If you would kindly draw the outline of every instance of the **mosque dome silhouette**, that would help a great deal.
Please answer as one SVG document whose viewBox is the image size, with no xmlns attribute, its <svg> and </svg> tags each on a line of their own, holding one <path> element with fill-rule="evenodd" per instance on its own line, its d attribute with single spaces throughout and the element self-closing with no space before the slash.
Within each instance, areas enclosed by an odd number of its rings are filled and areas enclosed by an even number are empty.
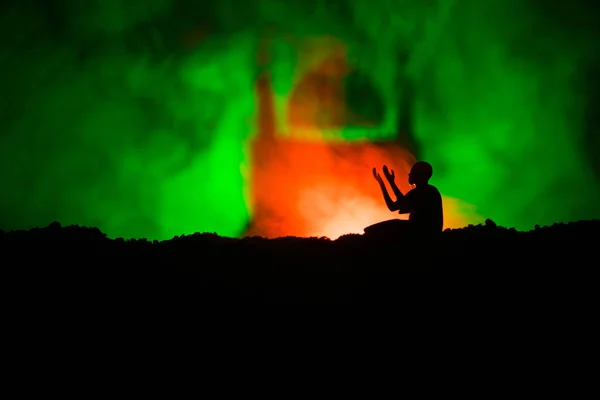
<svg viewBox="0 0 600 400">
<path fill-rule="evenodd" d="M 333 129 L 346 127 L 377 126 L 382 123 L 385 115 L 385 103 L 368 74 L 355 68 L 349 67 L 344 57 L 337 55 L 332 55 L 317 65 L 304 72 L 292 91 L 288 108 L 288 121 L 291 126 L 298 127 L 309 127 L 323 129 Z"/>
</svg>

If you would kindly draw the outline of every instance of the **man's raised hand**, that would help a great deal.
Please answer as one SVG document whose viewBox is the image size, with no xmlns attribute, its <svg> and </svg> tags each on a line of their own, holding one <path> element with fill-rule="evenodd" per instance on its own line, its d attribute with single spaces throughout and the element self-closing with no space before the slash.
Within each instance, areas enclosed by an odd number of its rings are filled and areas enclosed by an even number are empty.
<svg viewBox="0 0 600 400">
<path fill-rule="evenodd" d="M 393 170 L 390 171 L 387 166 L 388 165 L 384 165 L 383 170 L 385 176 L 389 182 L 393 182 L 395 179 L 395 174 Z"/>
<path fill-rule="evenodd" d="M 379 184 L 383 184 L 383 181 L 379 173 L 377 171 L 375 166 L 372 171 L 374 177 Z"/>
</svg>

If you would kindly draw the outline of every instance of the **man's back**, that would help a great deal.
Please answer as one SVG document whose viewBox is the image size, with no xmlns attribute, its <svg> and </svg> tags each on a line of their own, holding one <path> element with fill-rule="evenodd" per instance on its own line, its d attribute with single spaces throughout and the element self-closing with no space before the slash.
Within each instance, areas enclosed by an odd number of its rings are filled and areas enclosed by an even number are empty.
<svg viewBox="0 0 600 400">
<path fill-rule="evenodd" d="M 428 232 L 441 232 L 443 228 L 443 212 L 441 195 L 437 188 L 432 185 L 426 184 L 415 187 L 406 194 L 403 208 L 410 213 L 409 219 L 416 229 Z"/>
</svg>

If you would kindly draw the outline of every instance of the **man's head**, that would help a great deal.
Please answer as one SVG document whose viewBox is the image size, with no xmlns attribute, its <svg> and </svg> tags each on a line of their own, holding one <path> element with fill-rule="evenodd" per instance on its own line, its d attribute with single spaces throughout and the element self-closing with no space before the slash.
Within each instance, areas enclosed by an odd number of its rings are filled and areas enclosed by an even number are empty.
<svg viewBox="0 0 600 400">
<path fill-rule="evenodd" d="M 428 163 L 423 161 L 419 161 L 414 164 L 410 171 L 408 175 L 409 184 L 414 185 L 427 184 L 432 175 L 433 171 L 432 166 Z"/>
</svg>

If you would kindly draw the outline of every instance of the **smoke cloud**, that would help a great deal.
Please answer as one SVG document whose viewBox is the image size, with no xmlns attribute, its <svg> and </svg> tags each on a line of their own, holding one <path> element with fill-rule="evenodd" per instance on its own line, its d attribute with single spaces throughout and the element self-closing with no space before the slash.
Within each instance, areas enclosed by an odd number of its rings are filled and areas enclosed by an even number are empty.
<svg viewBox="0 0 600 400">
<path fill-rule="evenodd" d="M 165 238 L 203 230 L 233 237 L 256 232 L 272 235 L 294 234 L 335 235 L 390 217 L 370 175 L 372 167 L 388 163 L 396 168 L 399 182 L 414 157 L 431 161 L 435 170 L 433 181 L 445 196 L 448 225 L 460 225 L 489 217 L 500 223 L 522 229 L 558 221 L 599 218 L 598 143 L 588 115 L 597 103 L 589 75 L 597 71 L 596 24 L 583 0 L 571 2 L 446 0 L 415 1 L 309 1 L 296 2 L 223 0 L 208 6 L 185 0 L 107 0 L 92 2 L 21 0 L 0 5 L 1 132 L 0 137 L 0 226 L 8 230 L 44 225 L 52 221 L 100 227 L 111 236 Z M 288 105 L 304 73 L 325 56 L 315 51 L 312 38 L 333 43 L 318 50 L 330 54 L 342 49 L 348 76 L 357 76 L 344 117 L 325 115 L 308 130 L 291 119 Z M 258 146 L 262 126 L 257 81 L 268 70 L 272 80 L 272 135 L 280 139 Z M 274 37 L 267 60 L 256 60 L 265 36 Z M 341 129 L 317 127 L 341 121 L 347 125 Z"/>
</svg>

